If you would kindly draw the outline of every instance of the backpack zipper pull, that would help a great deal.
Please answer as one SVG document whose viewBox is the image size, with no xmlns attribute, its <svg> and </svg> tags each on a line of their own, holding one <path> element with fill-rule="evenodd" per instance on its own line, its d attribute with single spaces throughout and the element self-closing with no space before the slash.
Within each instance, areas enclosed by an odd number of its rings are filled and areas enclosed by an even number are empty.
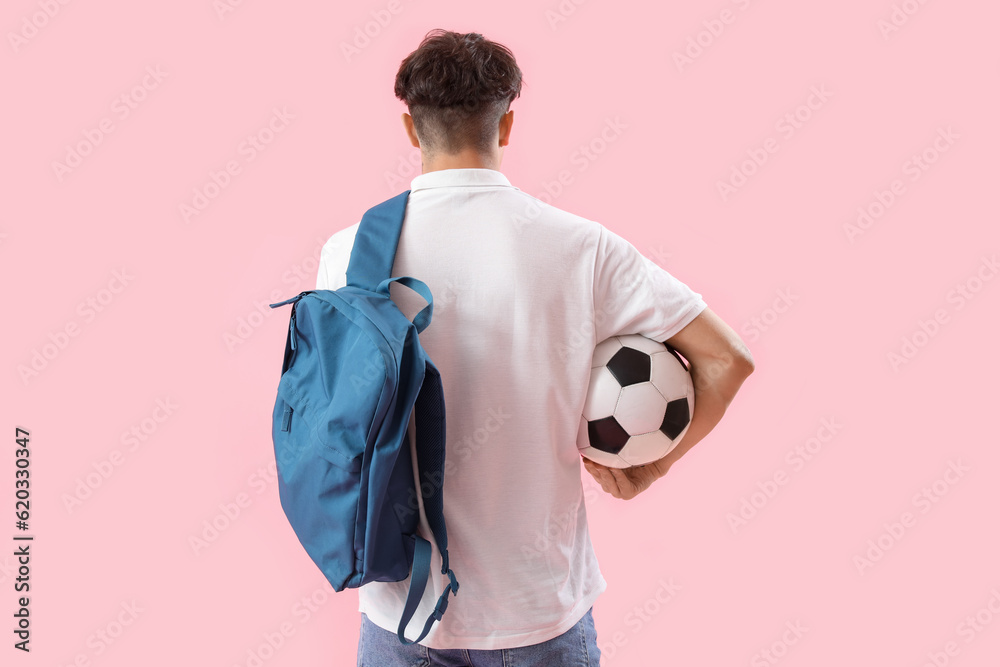
<svg viewBox="0 0 1000 667">
<path fill-rule="evenodd" d="M 300 293 L 283 301 L 275 303 L 269 304 L 269 308 L 275 308 L 283 306 L 297 301 L 310 291 L 307 290 Z"/>
</svg>

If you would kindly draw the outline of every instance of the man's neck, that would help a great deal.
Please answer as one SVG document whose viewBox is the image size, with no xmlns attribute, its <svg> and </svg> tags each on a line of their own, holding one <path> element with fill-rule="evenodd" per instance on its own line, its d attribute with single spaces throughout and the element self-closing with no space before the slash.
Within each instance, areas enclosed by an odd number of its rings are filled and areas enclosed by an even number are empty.
<svg viewBox="0 0 1000 667">
<path fill-rule="evenodd" d="M 465 151 L 455 154 L 439 154 L 430 159 L 422 156 L 422 173 L 427 173 L 433 171 L 448 169 L 474 168 L 499 170 L 500 158 L 499 154 L 484 155 L 474 151 Z"/>
</svg>

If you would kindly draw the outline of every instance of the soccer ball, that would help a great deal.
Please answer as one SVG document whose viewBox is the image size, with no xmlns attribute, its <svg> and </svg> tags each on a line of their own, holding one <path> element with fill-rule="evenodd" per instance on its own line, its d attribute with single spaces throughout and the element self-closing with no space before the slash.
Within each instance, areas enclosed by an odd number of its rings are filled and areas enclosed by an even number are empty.
<svg viewBox="0 0 1000 667">
<path fill-rule="evenodd" d="M 636 334 L 614 336 L 598 344 L 594 352 L 589 386 L 577 439 L 580 454 L 607 467 L 623 468 L 650 463 L 663 457 L 677 445 L 687 431 L 694 409 L 694 388 L 688 366 L 671 346 Z"/>
</svg>

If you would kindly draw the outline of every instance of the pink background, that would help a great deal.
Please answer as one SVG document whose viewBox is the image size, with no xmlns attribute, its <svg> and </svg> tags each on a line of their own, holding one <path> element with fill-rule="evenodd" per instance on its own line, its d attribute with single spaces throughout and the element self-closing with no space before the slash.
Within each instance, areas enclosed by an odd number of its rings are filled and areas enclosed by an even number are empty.
<svg viewBox="0 0 1000 667">
<path fill-rule="evenodd" d="M 997 266 L 998 92 L 997 3 L 732 1 L 696 3 L 584 2 L 374 2 L 363 4 L 232 2 L 135 3 L 10 0 L 2 10 L 4 119 L 0 264 L 4 296 L 3 541 L 0 575 L 4 665 L 228 665 L 353 665 L 358 635 L 357 591 L 333 592 L 296 541 L 278 505 L 269 427 L 289 312 L 262 307 L 314 286 L 319 245 L 373 204 L 407 188 L 415 173 L 391 85 L 399 63 L 432 27 L 477 31 L 512 48 L 526 76 L 502 170 L 514 184 L 567 210 L 604 223 L 699 292 L 745 339 L 758 365 L 719 427 L 648 491 L 628 503 L 606 496 L 584 471 L 592 535 L 609 588 L 594 608 L 604 665 L 956 665 L 993 666 L 1000 652 L 1000 546 L 997 529 Z M 31 432 L 31 654 L 12 649 L 15 425 Z M 180 210 L 207 188 L 213 199 L 188 221 Z M 74 145 L 87 154 L 66 174 L 55 169 Z M 239 170 L 222 189 L 210 185 L 231 160 Z M 625 125 L 609 144 L 599 140 L 608 118 Z M 881 215 L 856 228 L 859 206 Z M 737 170 L 736 187 L 724 198 L 718 187 Z M 37 373 L 21 375 L 36 353 L 45 355 Z M 252 157 L 244 142 L 258 134 L 265 143 Z M 348 59 L 340 46 L 357 38 L 362 47 Z M 581 160 L 580 146 L 594 145 L 594 160 Z"/>
</svg>

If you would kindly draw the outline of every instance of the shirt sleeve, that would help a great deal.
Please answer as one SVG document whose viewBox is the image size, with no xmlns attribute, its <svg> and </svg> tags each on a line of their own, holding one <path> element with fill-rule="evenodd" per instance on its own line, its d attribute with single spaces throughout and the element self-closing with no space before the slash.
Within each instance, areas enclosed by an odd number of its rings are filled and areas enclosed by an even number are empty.
<svg viewBox="0 0 1000 667">
<path fill-rule="evenodd" d="M 595 329 L 597 343 L 616 335 L 639 334 L 657 341 L 664 341 L 682 329 L 707 307 L 701 295 L 646 257 L 624 238 L 601 226 L 595 261 L 594 287 Z"/>
<path fill-rule="evenodd" d="M 316 283 L 316 289 L 336 290 L 347 285 L 346 274 L 354 241 L 360 222 L 336 233 L 328 239 L 321 250 Z"/>
<path fill-rule="evenodd" d="M 332 279 L 330 273 L 331 254 L 329 250 L 330 244 L 330 240 L 322 247 L 317 275 L 316 286 L 317 290 L 327 289 L 334 290 L 339 288 Z"/>
</svg>

